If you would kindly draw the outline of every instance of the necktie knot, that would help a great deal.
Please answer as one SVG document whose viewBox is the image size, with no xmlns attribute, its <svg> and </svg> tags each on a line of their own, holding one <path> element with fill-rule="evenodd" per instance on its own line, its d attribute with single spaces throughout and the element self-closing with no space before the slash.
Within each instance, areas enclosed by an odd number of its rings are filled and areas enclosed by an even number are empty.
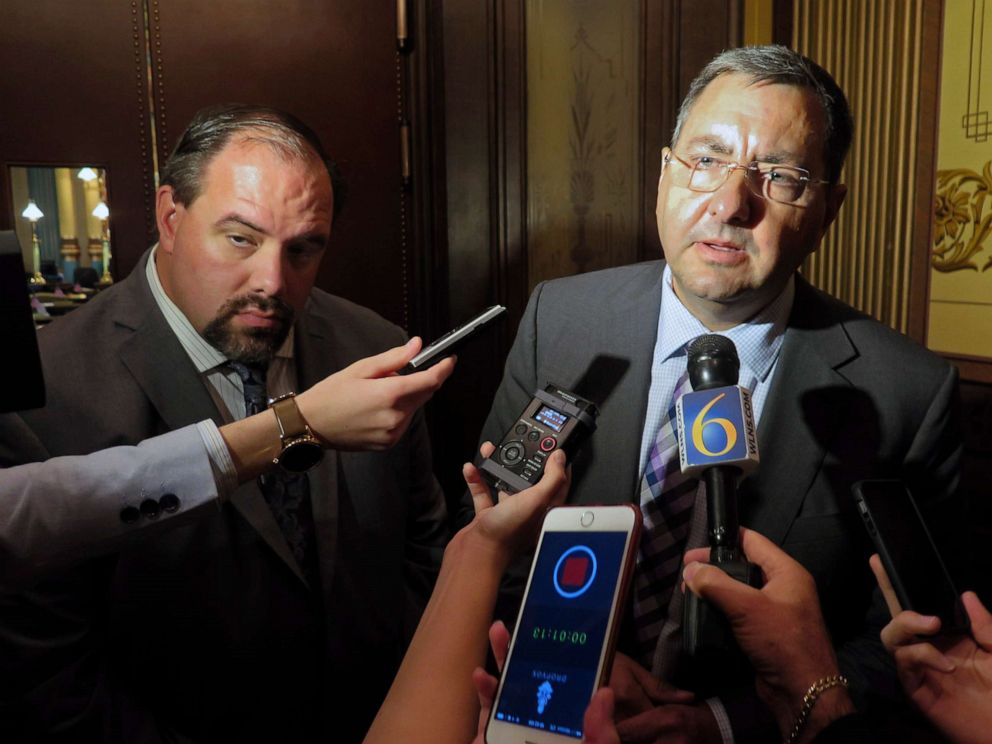
<svg viewBox="0 0 992 744">
<path fill-rule="evenodd" d="M 246 415 L 251 416 L 266 409 L 266 368 L 258 365 L 251 365 L 235 361 L 228 361 L 228 366 L 238 375 L 242 382 L 246 406 Z"/>
</svg>

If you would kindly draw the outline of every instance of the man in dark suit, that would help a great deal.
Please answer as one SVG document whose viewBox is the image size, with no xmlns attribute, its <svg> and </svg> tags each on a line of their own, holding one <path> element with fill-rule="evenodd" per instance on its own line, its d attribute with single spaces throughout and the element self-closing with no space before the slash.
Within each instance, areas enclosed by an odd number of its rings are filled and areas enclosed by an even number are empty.
<svg viewBox="0 0 992 744">
<path fill-rule="evenodd" d="M 385 694 L 436 575 L 447 534 L 444 500 L 432 472 L 425 421 L 418 413 L 393 448 L 359 452 L 320 450 L 291 396 L 272 404 L 283 431 L 278 473 L 241 486 L 215 514 L 80 566 L 29 591 L 0 599 L 0 728 L 14 726 L 4 741 L 43 738 L 89 741 L 359 741 Z M 313 132 L 286 114 L 260 107 L 227 106 L 201 111 L 178 143 L 157 191 L 158 242 L 128 278 L 45 331 L 40 340 L 49 398 L 47 408 L 21 415 L 50 456 L 84 453 L 149 437 L 208 418 L 219 424 L 265 408 L 265 398 L 302 390 L 359 359 L 403 343 L 404 333 L 372 312 L 312 287 L 329 239 L 335 203 L 330 164 Z M 372 410 L 353 399 L 354 427 L 366 427 Z M 399 416 L 374 425 L 401 430 L 409 420 Z M 5 450 L 17 452 L 17 441 L 4 441 Z"/>
<path fill-rule="evenodd" d="M 640 503 L 646 521 L 624 643 L 610 681 L 617 693 L 621 735 L 629 741 L 720 741 L 775 740 L 771 719 L 755 715 L 757 701 L 748 691 L 721 685 L 719 673 L 704 679 L 679 656 L 681 620 L 680 557 L 685 548 L 705 544 L 705 498 L 692 482 L 678 484 L 677 442 L 665 436 L 670 405 L 684 388 L 687 341 L 711 331 L 734 339 L 741 358 L 741 384 L 753 390 L 761 459 L 758 471 L 740 484 L 740 522 L 779 543 L 815 576 L 829 628 L 856 701 L 896 690 L 895 677 L 877 638 L 886 613 L 872 598 L 873 581 L 866 567 L 871 548 L 854 508 L 849 486 L 860 478 L 887 476 L 907 478 L 920 496 L 935 505 L 955 492 L 960 447 L 951 414 L 957 374 L 950 365 L 889 329 L 811 287 L 797 274 L 802 261 L 816 249 L 843 202 L 846 188 L 838 180 L 851 139 L 851 120 L 843 92 L 821 67 L 782 46 L 728 50 L 713 60 L 693 83 L 681 108 L 671 146 L 664 149 L 657 204 L 658 227 L 666 259 L 544 283 L 534 289 L 481 438 L 499 442 L 537 388 L 550 382 L 613 389 L 602 405 L 597 431 L 574 462 L 571 500 L 576 503 Z M 667 685 L 690 684 L 711 698 L 693 705 L 665 704 Z M 620 370 L 605 388 L 596 370 Z"/>
</svg>

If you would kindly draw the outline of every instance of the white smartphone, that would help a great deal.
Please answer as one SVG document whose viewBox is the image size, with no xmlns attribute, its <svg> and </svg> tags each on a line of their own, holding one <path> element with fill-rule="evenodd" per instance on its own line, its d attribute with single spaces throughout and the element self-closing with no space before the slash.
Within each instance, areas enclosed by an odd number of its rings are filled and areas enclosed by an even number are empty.
<svg viewBox="0 0 992 744">
<path fill-rule="evenodd" d="M 620 616 L 633 569 L 642 518 L 638 508 L 628 506 L 562 507 L 550 510 L 545 518 L 527 586 L 485 734 L 487 744 L 556 744 L 579 741 L 583 734 L 583 715 L 593 694 L 603 684 L 611 668 Z"/>
</svg>

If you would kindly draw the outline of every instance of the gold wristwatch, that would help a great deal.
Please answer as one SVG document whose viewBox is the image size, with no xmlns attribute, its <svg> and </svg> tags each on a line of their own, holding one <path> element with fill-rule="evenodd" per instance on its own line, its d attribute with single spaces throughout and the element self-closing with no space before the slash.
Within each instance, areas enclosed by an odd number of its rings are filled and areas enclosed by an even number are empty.
<svg viewBox="0 0 992 744">
<path fill-rule="evenodd" d="M 325 451 L 313 434 L 299 410 L 294 393 L 291 392 L 269 400 L 269 407 L 274 412 L 280 431 L 282 450 L 273 462 L 289 472 L 300 473 L 308 471 L 321 462 Z"/>
</svg>

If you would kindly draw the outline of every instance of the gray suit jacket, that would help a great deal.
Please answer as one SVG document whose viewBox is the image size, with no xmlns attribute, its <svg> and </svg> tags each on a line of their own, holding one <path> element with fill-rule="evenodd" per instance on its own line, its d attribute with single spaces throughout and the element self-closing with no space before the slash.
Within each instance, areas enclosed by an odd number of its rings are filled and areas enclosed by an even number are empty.
<svg viewBox="0 0 992 744">
<path fill-rule="evenodd" d="M 12 720 L 28 730 L 64 727 L 106 740 L 147 741 L 186 737 L 195 740 L 359 740 L 385 694 L 436 574 L 447 533 L 443 496 L 433 476 L 426 426 L 418 413 L 400 444 L 384 453 L 329 453 L 310 475 L 322 586 L 308 587 L 255 483 L 244 484 L 218 513 L 81 566 L 26 593 L 0 598 L 0 703 L 0 720 Z M 144 261 L 127 279 L 39 334 L 49 398 L 46 408 L 21 415 L 50 455 L 82 454 L 115 445 L 128 444 L 207 418 L 220 419 L 209 393 L 154 302 L 143 274 Z M 315 289 L 296 327 L 296 362 L 301 390 L 358 359 L 403 342 L 403 332 L 368 310 Z M 7 466 L 18 461 L 18 444 L 0 432 Z"/>
<path fill-rule="evenodd" d="M 134 539 L 147 539 L 150 533 L 176 526 L 202 515 L 204 509 L 218 510 L 218 490 L 204 442 L 195 425 L 146 440 L 137 446 L 114 447 L 88 455 L 59 457 L 0 470 L 0 587 L 26 586 L 78 559 L 109 552 Z M 35 436 L 24 426 L 22 445 Z M 19 424 L 11 419 L 10 428 Z"/>
<path fill-rule="evenodd" d="M 878 631 L 886 618 L 884 608 L 872 602 L 874 583 L 866 561 L 872 550 L 849 490 L 859 478 L 904 477 L 929 507 L 946 500 L 955 491 L 961 442 L 953 419 L 956 370 L 911 341 L 797 279 L 795 303 L 758 432 L 761 462 L 759 470 L 740 484 L 740 523 L 763 533 L 800 561 L 816 578 L 824 613 L 857 698 L 872 690 L 898 695 L 892 668 L 878 640 Z M 602 406 L 597 430 L 574 461 L 571 501 L 579 504 L 635 502 L 639 483 L 638 462 L 660 306 L 663 261 L 654 261 L 539 284 L 530 298 L 481 439 L 499 440 L 516 419 L 535 390 L 550 381 L 566 386 L 582 386 Z M 603 390 L 613 391 L 602 401 Z"/>
</svg>

